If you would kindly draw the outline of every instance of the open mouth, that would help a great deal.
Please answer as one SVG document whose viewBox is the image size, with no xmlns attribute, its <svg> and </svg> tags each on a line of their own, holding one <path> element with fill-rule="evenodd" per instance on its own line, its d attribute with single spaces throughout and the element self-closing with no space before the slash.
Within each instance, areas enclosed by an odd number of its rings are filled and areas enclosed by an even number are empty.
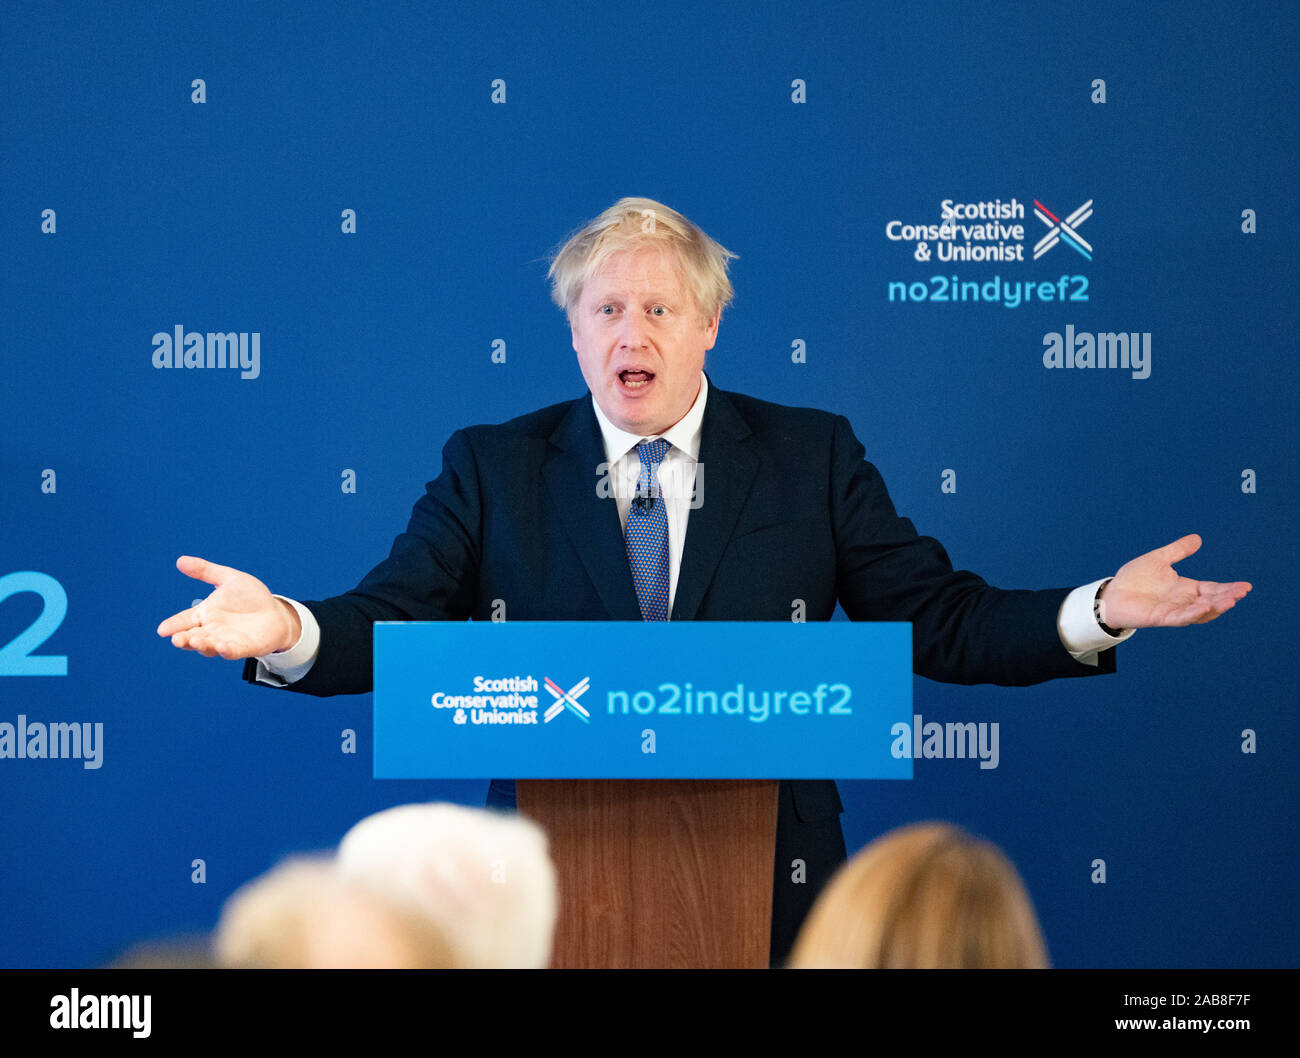
<svg viewBox="0 0 1300 1058">
<path fill-rule="evenodd" d="M 649 386 L 655 377 L 654 372 L 639 370 L 626 370 L 618 372 L 618 377 L 622 388 L 629 391 L 639 390 Z"/>
</svg>

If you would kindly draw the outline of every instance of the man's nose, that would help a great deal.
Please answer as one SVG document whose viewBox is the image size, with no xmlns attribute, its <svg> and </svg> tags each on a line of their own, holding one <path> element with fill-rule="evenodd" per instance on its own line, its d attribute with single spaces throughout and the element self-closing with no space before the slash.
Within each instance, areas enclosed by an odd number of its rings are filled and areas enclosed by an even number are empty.
<svg viewBox="0 0 1300 1058">
<path fill-rule="evenodd" d="M 637 313 L 628 313 L 625 317 L 620 330 L 621 347 L 633 349 L 644 348 L 646 344 L 645 340 L 646 326 L 645 322 Z"/>
</svg>

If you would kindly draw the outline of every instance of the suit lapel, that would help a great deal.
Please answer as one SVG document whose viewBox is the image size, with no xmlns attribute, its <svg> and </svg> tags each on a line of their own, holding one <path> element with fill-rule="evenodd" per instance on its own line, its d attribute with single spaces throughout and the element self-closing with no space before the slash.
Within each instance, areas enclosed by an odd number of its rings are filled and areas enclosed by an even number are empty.
<svg viewBox="0 0 1300 1058">
<path fill-rule="evenodd" d="M 598 494 L 598 468 L 605 460 L 604 445 L 589 395 L 576 401 L 548 439 L 551 446 L 543 467 L 543 476 L 554 500 L 564 527 L 612 620 L 640 620 L 641 616 L 615 499 Z"/>
<path fill-rule="evenodd" d="M 697 477 L 697 495 L 703 503 L 689 513 L 681 567 L 671 617 L 672 621 L 694 619 L 751 488 L 760 461 L 754 446 L 744 441 L 752 432 L 723 391 L 716 388 L 710 378 L 702 430 L 699 465 L 703 478 Z"/>
</svg>

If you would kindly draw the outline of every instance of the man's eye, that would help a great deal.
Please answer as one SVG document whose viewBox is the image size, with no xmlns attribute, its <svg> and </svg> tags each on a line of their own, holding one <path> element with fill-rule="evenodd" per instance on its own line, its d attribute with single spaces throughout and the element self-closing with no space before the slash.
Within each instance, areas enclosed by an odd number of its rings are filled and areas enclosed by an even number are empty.
<svg viewBox="0 0 1300 1058">
<path fill-rule="evenodd" d="M 612 305 L 606 304 L 600 307 L 598 311 L 603 314 L 608 315 L 612 314 L 614 310 Z"/>
<path fill-rule="evenodd" d="M 666 315 L 667 311 L 665 307 L 661 305 L 656 305 L 651 310 L 655 315 L 660 316 Z"/>
</svg>

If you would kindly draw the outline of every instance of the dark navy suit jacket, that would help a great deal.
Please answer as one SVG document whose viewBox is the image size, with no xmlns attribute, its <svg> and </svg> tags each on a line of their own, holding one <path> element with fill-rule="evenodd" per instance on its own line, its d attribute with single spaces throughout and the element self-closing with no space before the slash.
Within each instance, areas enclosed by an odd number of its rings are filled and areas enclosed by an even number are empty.
<svg viewBox="0 0 1300 1058">
<path fill-rule="evenodd" d="M 942 682 L 1018 685 L 1115 671 L 1114 650 L 1102 651 L 1096 667 L 1073 660 L 1060 641 L 1055 620 L 1069 587 L 1035 591 L 997 589 L 970 571 L 954 571 L 942 546 L 896 513 L 884 483 L 844 417 L 817 410 L 783 406 L 718 389 L 710 381 L 701 436 L 702 504 L 690 512 L 672 620 L 791 620 L 793 600 L 804 600 L 807 620 L 829 620 L 838 602 L 853 620 L 911 621 L 914 672 Z M 352 592 L 305 604 L 321 624 L 320 654 L 308 673 L 288 689 L 315 695 L 368 692 L 372 687 L 372 621 L 385 620 L 491 619 L 494 600 L 504 600 L 508 620 L 641 620 L 616 503 L 597 489 L 605 449 L 589 395 L 502 423 L 457 431 L 444 447 L 442 471 L 415 505 L 407 529 L 395 539 L 390 553 Z M 837 815 L 842 807 L 833 781 L 791 782 L 796 814 L 806 822 Z M 243 673 L 252 682 L 257 662 L 250 658 Z"/>
</svg>

